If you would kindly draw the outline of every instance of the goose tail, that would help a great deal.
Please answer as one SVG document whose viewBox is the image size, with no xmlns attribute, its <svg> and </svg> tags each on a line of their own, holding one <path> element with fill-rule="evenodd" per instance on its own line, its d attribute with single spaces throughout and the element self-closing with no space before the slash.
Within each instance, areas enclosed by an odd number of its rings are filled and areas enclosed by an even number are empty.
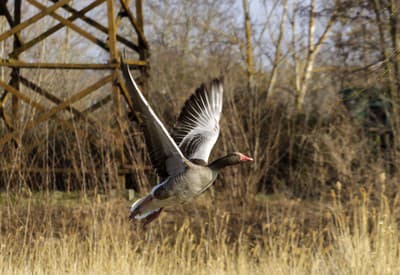
<svg viewBox="0 0 400 275">
<path fill-rule="evenodd" d="M 161 212 L 163 208 L 158 206 L 157 199 L 156 199 L 150 194 L 146 196 L 141 198 L 133 203 L 130 209 L 130 213 L 129 218 L 133 220 L 142 220 L 144 219 L 146 223 L 147 224 L 153 220 L 158 217 L 158 216 Z"/>
</svg>

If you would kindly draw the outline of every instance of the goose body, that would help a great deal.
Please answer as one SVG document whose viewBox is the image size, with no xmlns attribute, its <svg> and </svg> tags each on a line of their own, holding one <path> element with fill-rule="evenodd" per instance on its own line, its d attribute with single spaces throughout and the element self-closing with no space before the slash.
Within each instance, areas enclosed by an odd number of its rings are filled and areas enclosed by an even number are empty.
<svg viewBox="0 0 400 275">
<path fill-rule="evenodd" d="M 202 84 L 186 102 L 175 126 L 172 137 L 168 132 L 141 92 L 130 73 L 128 65 L 123 63 L 122 70 L 126 85 L 133 100 L 134 107 L 140 118 L 151 161 L 161 181 L 146 196 L 139 199 L 130 208 L 130 219 L 145 220 L 145 225 L 157 218 L 163 208 L 186 202 L 206 191 L 216 179 L 219 172 L 224 167 L 252 160 L 251 158 L 237 152 L 231 153 L 209 164 L 208 159 L 212 149 L 218 138 L 220 130 L 219 122 L 221 117 L 223 97 L 223 88 L 220 80 L 215 79 L 207 85 Z"/>
</svg>

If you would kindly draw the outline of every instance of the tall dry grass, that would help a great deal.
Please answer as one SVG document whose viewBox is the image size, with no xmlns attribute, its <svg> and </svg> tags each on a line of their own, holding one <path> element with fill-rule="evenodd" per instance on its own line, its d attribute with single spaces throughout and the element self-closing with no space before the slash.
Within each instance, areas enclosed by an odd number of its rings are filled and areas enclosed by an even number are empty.
<svg viewBox="0 0 400 275">
<path fill-rule="evenodd" d="M 271 199 L 260 196 L 250 203 L 236 202 L 226 202 L 218 196 L 202 196 L 194 204 L 169 210 L 145 232 L 140 225 L 127 221 L 127 202 L 122 199 L 109 199 L 99 195 L 89 199 L 78 196 L 72 197 L 57 193 L 37 194 L 27 197 L 2 195 L 0 250 L 0 273 L 5 274 L 207 274 L 378 274 L 399 274 L 400 233 L 395 211 L 383 194 L 378 206 L 373 206 L 366 192 L 362 190 L 344 207 L 338 200 L 340 190 L 335 189 L 332 204 L 279 198 Z"/>
</svg>

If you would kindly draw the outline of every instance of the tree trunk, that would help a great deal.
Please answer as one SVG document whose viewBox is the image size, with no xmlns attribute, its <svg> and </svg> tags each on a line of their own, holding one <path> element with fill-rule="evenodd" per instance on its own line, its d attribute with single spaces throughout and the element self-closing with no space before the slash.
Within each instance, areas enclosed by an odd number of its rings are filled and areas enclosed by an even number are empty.
<svg viewBox="0 0 400 275">
<path fill-rule="evenodd" d="M 286 21 L 287 15 L 287 6 L 288 2 L 289 1 L 285 0 L 283 4 L 284 9 L 283 11 L 283 15 L 280 23 L 279 32 L 276 48 L 274 60 L 270 78 L 269 79 L 267 85 L 267 100 L 270 96 L 276 81 L 277 71 L 278 66 L 281 60 L 281 43 L 283 38 L 284 30 L 284 25 Z"/>
<path fill-rule="evenodd" d="M 252 43 L 252 33 L 250 17 L 248 4 L 248 0 L 243 0 L 244 21 L 246 37 L 246 47 L 247 63 L 248 85 L 249 90 L 253 92 L 254 90 L 254 72 L 255 74 L 254 61 Z"/>
<path fill-rule="evenodd" d="M 311 79 L 316 57 L 319 51 L 335 21 L 336 16 L 335 12 L 331 15 L 325 28 L 322 34 L 318 40 L 314 44 L 315 23 L 315 19 L 316 15 L 314 10 L 315 6 L 315 0 L 311 0 L 310 15 L 308 30 L 308 50 L 304 68 L 300 83 L 300 88 L 296 92 L 296 107 L 298 112 L 301 112 L 303 108 L 304 100 L 308 87 L 309 80 Z"/>
<path fill-rule="evenodd" d="M 389 19 L 389 31 L 392 45 L 388 47 L 386 42 L 385 31 L 385 22 L 383 22 L 380 13 L 382 9 L 381 0 L 374 0 L 374 9 L 376 22 L 379 34 L 379 39 L 381 55 L 384 62 L 386 71 L 388 76 L 390 93 L 391 101 L 393 102 L 392 107 L 391 123 L 394 136 L 397 137 L 399 132 L 399 107 L 398 109 L 399 97 L 398 95 L 399 91 L 399 81 L 398 83 L 399 74 L 398 76 L 399 64 L 395 61 L 398 61 L 398 57 L 394 56 L 397 54 L 392 50 L 397 48 L 391 48 L 397 46 L 397 16 L 394 9 L 395 9 L 396 4 L 394 0 L 389 7 L 390 18 Z M 393 140 L 394 144 L 394 148 L 397 148 L 398 143 L 396 138 Z"/>
</svg>

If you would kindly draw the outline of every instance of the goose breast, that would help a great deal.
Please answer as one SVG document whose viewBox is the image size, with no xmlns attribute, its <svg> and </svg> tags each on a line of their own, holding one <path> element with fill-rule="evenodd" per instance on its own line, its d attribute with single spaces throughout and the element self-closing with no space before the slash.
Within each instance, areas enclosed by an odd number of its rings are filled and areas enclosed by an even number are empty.
<svg viewBox="0 0 400 275">
<path fill-rule="evenodd" d="M 184 201 L 188 200 L 202 193 L 215 181 L 217 174 L 216 172 L 206 167 L 197 166 L 189 169 L 173 177 L 169 178 L 161 184 L 155 187 L 152 192 L 154 197 L 160 200 L 167 199 L 173 197 L 175 197 L 177 200 Z"/>
</svg>

